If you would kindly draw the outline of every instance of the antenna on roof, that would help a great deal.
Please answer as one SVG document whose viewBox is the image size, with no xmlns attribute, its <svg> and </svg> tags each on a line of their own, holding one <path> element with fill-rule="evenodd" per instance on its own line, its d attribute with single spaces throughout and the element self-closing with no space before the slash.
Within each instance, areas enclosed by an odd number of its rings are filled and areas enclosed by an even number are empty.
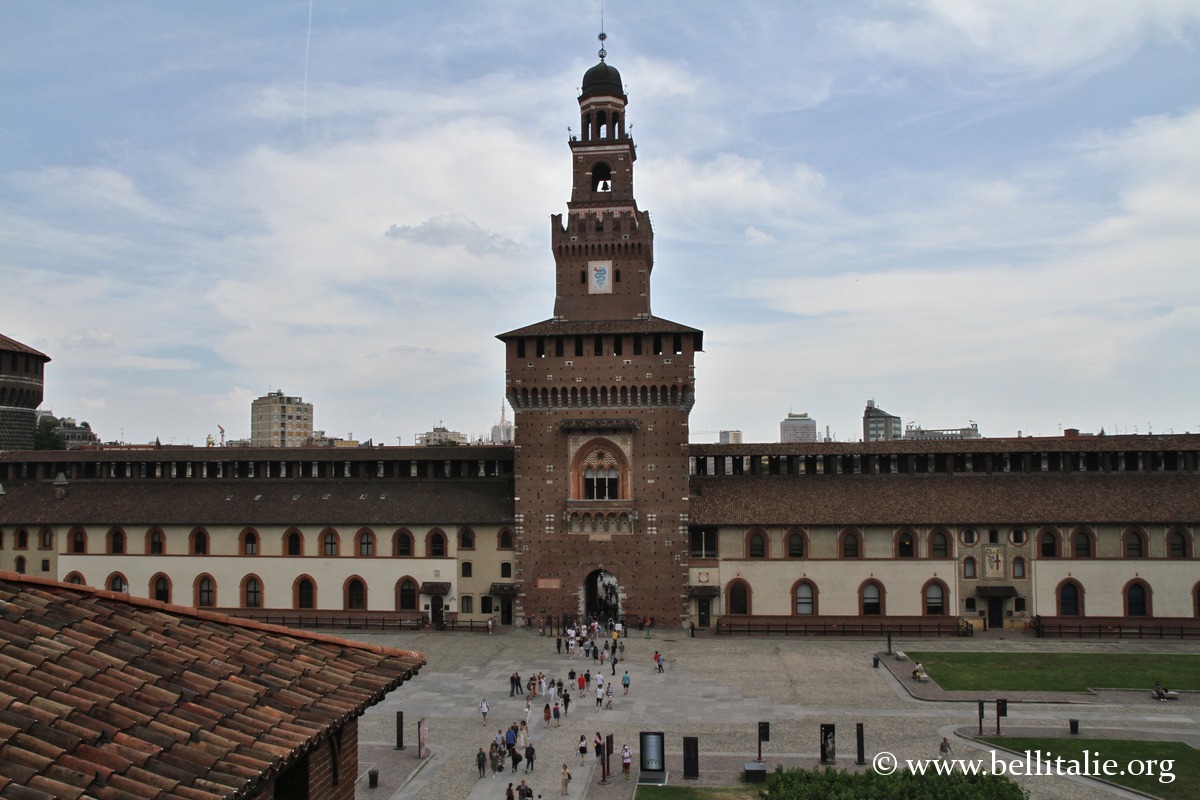
<svg viewBox="0 0 1200 800">
<path fill-rule="evenodd" d="M 607 36 L 604 30 L 604 11 L 603 0 L 601 3 L 601 31 L 599 34 L 598 38 L 601 44 L 600 50 L 598 51 L 598 55 L 602 63 L 606 57 L 607 53 L 603 43 L 607 40 Z"/>
</svg>

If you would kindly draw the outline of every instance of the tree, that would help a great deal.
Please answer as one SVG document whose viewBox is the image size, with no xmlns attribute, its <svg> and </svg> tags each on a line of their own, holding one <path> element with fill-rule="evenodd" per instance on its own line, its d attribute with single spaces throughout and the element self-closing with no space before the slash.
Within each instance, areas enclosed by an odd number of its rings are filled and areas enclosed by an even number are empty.
<svg viewBox="0 0 1200 800">
<path fill-rule="evenodd" d="M 40 423 L 35 434 L 34 450 L 66 450 L 66 441 L 59 431 L 59 422 L 53 418 L 49 418 Z"/>
</svg>

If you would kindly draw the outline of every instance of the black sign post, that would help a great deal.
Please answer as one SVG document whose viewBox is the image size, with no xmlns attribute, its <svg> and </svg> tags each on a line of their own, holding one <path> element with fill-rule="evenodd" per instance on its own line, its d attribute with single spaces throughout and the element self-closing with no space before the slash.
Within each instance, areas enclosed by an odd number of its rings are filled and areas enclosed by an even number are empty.
<svg viewBox="0 0 1200 800">
<path fill-rule="evenodd" d="M 698 737 L 690 736 L 685 736 L 683 739 L 683 753 L 684 775 L 684 779 L 699 779 L 699 773 Z"/>
<path fill-rule="evenodd" d="M 985 707 L 984 702 L 982 699 L 978 701 L 978 735 L 982 735 L 983 731 L 983 721 L 985 714 Z"/>
<path fill-rule="evenodd" d="M 756 761 L 761 763 L 763 762 L 762 753 L 762 743 L 765 741 L 770 741 L 770 735 L 769 722 L 763 721 L 758 722 L 758 755 Z"/>
<path fill-rule="evenodd" d="M 405 750 L 403 724 L 403 711 L 396 711 L 396 739 L 397 743 L 395 749 L 398 750 Z"/>
<path fill-rule="evenodd" d="M 830 723 L 824 723 L 820 725 L 820 760 L 822 764 L 831 764 L 835 762 L 836 758 L 836 740 L 835 725 Z"/>
<path fill-rule="evenodd" d="M 864 724 L 860 722 L 856 724 L 856 745 L 857 752 L 856 765 L 866 765 L 865 754 Z"/>
</svg>

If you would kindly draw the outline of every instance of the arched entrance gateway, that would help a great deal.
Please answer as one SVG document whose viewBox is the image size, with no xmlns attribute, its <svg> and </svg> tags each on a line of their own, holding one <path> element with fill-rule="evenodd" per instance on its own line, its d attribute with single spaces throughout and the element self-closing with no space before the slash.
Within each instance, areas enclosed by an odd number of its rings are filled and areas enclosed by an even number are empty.
<svg viewBox="0 0 1200 800">
<path fill-rule="evenodd" d="M 616 576 L 601 567 L 589 574 L 585 580 L 583 590 L 583 608 L 585 621 L 595 621 L 603 625 L 620 622 L 620 589 Z"/>
</svg>

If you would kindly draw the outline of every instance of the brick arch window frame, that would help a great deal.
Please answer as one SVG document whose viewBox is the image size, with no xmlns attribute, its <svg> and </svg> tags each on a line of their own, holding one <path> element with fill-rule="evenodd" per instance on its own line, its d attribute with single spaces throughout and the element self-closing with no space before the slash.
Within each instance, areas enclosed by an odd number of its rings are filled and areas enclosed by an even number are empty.
<svg viewBox="0 0 1200 800">
<path fill-rule="evenodd" d="M 144 552 L 149 555 L 161 555 L 165 554 L 166 548 L 166 538 L 164 532 L 158 527 L 153 527 L 148 529 L 145 535 L 145 547 Z"/>
<path fill-rule="evenodd" d="M 789 559 L 803 559 L 807 557 L 810 551 L 807 531 L 802 528 L 793 527 L 788 529 L 785 533 L 784 540 L 784 554 Z"/>
<path fill-rule="evenodd" d="M 881 581 L 875 578 L 868 578 L 861 583 L 857 592 L 860 616 L 886 616 L 886 589 Z M 869 591 L 872 587 L 874 592 Z"/>
<path fill-rule="evenodd" d="M 727 614 L 742 614 L 749 615 L 753 613 L 753 589 L 747 581 L 741 578 L 734 578 L 725 587 L 725 606 Z"/>
<path fill-rule="evenodd" d="M 425 553 L 427 558 L 444 558 L 449 556 L 446 534 L 439 528 L 433 528 L 426 534 L 425 541 Z"/>
<path fill-rule="evenodd" d="M 628 499 L 630 495 L 630 466 L 624 451 L 609 437 L 600 436 L 591 439 L 578 448 L 571 462 L 571 499 L 603 501 Z"/>
<path fill-rule="evenodd" d="M 1164 552 L 1168 558 L 1179 559 L 1189 559 L 1193 557 L 1194 550 L 1192 538 L 1189 531 L 1182 526 L 1170 526 L 1165 533 L 1164 546 Z"/>
<path fill-rule="evenodd" d="M 366 611 L 368 607 L 368 585 L 365 579 L 359 575 L 351 575 L 344 581 L 342 589 L 343 603 L 343 611 Z"/>
<path fill-rule="evenodd" d="M 261 551 L 262 538 L 254 527 L 247 527 L 240 532 L 239 539 L 239 554 L 246 556 L 255 556 L 260 555 Z"/>
<path fill-rule="evenodd" d="M 55 535 L 53 530 L 48 527 L 42 527 L 39 532 L 38 545 L 38 549 L 45 550 L 50 550 L 54 549 L 55 543 Z"/>
<path fill-rule="evenodd" d="M 792 612 L 794 616 L 810 617 L 819 615 L 819 590 L 816 583 L 808 577 L 803 577 L 793 583 L 790 591 Z M 806 606 L 808 610 L 803 610 Z"/>
<path fill-rule="evenodd" d="M 470 527 L 466 527 L 459 530 L 458 535 L 458 550 L 475 550 L 476 537 L 474 532 Z"/>
<path fill-rule="evenodd" d="M 842 559 L 860 559 L 864 557 L 864 539 L 860 530 L 854 527 L 847 527 L 840 531 L 838 537 L 838 557 Z"/>
<path fill-rule="evenodd" d="M 938 578 L 931 578 L 925 582 L 921 589 L 921 599 L 922 615 L 927 616 L 943 616 L 947 614 L 950 607 L 950 591 L 947 583 Z M 931 590 L 937 590 L 940 594 L 940 606 L 935 605 L 931 598 Z M 933 610 L 938 607 L 941 610 Z"/>
<path fill-rule="evenodd" d="M 1122 556 L 1127 559 L 1143 559 L 1148 557 L 1148 538 L 1143 530 L 1139 527 L 1131 526 L 1123 531 L 1121 539 L 1122 543 Z"/>
<path fill-rule="evenodd" d="M 289 528 L 283 533 L 281 544 L 281 553 L 286 556 L 291 557 L 303 557 L 305 554 L 305 536 L 298 528 Z"/>
<path fill-rule="evenodd" d="M 1095 533 L 1089 527 L 1080 527 L 1071 532 L 1070 551 L 1072 557 L 1077 559 L 1090 558 L 1095 558 L 1097 550 Z"/>
<path fill-rule="evenodd" d="M 415 540 L 413 534 L 406 528 L 401 528 L 394 531 L 392 539 L 393 541 L 391 550 L 394 556 L 400 558 L 410 558 L 415 556 L 414 549 Z"/>
<path fill-rule="evenodd" d="M 1122 603 L 1124 616 L 1134 618 L 1153 618 L 1153 594 L 1150 585 L 1144 580 L 1140 578 L 1133 578 L 1122 587 Z"/>
<path fill-rule="evenodd" d="M 15 560 L 14 564 L 15 566 L 15 571 L 19 574 L 26 574 L 27 570 L 27 564 L 25 556 L 18 556 Z"/>
<path fill-rule="evenodd" d="M 75 571 L 71 571 L 65 578 L 63 582 L 74 585 L 86 585 L 86 580 L 82 573 Z"/>
<path fill-rule="evenodd" d="M 954 544 L 954 536 L 944 528 L 935 528 L 930 534 L 927 541 L 928 558 L 933 559 L 955 559 Z"/>
<path fill-rule="evenodd" d="M 420 591 L 420 583 L 410 575 L 406 575 L 399 578 L 395 584 L 395 607 L 397 611 L 419 611 Z"/>
<path fill-rule="evenodd" d="M 28 531 L 24 527 L 16 529 L 14 536 L 14 550 L 23 550 L 28 549 Z"/>
<path fill-rule="evenodd" d="M 1015 556 L 1012 560 L 1011 573 L 1014 579 L 1024 579 L 1028 577 L 1027 572 L 1027 561 L 1025 557 L 1021 556 Z"/>
<path fill-rule="evenodd" d="M 188 552 L 192 555 L 209 555 L 211 550 L 209 533 L 202 527 L 197 527 L 190 532 L 189 537 L 189 545 Z"/>
<path fill-rule="evenodd" d="M 967 556 L 963 558 L 962 567 L 962 577 L 965 579 L 974 579 L 978 578 L 978 565 L 975 556 Z"/>
<path fill-rule="evenodd" d="M 106 534 L 105 551 L 108 554 L 124 554 L 128 551 L 127 542 L 128 538 L 123 528 L 116 526 L 109 529 Z"/>
<path fill-rule="evenodd" d="M 240 607 L 248 609 L 260 609 L 264 607 L 265 585 L 261 576 L 255 573 L 250 573 L 242 577 L 239 588 Z"/>
<path fill-rule="evenodd" d="M 906 527 L 898 529 L 894 536 L 894 544 L 893 557 L 899 559 L 916 559 L 919 553 L 919 538 L 915 530 L 911 528 Z"/>
<path fill-rule="evenodd" d="M 766 530 L 760 527 L 752 527 L 746 531 L 744 542 L 744 558 L 759 560 L 771 558 L 770 538 Z"/>
<path fill-rule="evenodd" d="M 215 578 L 210 573 L 202 573 L 195 578 L 193 586 L 193 606 L 197 608 L 213 608 L 217 606 L 218 588 Z"/>
<path fill-rule="evenodd" d="M 318 606 L 318 586 L 316 580 L 309 574 L 300 574 L 294 580 L 292 586 L 292 608 L 296 610 L 315 610 Z"/>
<path fill-rule="evenodd" d="M 129 594 L 129 583 L 127 578 L 120 570 L 109 574 L 105 581 L 105 588 L 109 591 Z"/>
<path fill-rule="evenodd" d="M 497 549 L 502 550 L 511 550 L 515 549 L 514 543 L 515 539 L 512 529 L 502 528 L 497 533 Z"/>
<path fill-rule="evenodd" d="M 165 603 L 171 603 L 173 596 L 173 582 L 169 574 L 162 572 L 158 572 L 151 577 L 148 583 L 148 596 L 154 600 Z"/>
<path fill-rule="evenodd" d="M 1038 552 L 1039 558 L 1046 559 L 1060 558 L 1062 551 L 1062 546 L 1061 537 L 1058 531 L 1050 528 L 1039 530 L 1038 537 Z"/>
<path fill-rule="evenodd" d="M 69 533 L 69 552 L 72 554 L 86 554 L 88 551 L 88 535 L 86 529 L 79 526 L 74 526 Z"/>
<path fill-rule="evenodd" d="M 327 527 L 320 532 L 319 539 L 322 556 L 331 558 L 340 556 L 340 535 L 337 530 L 331 527 Z"/>
<path fill-rule="evenodd" d="M 375 556 L 378 551 L 377 544 L 377 538 L 373 530 L 369 528 L 362 528 L 355 534 L 355 549 L 357 556 L 367 558 Z"/>
<path fill-rule="evenodd" d="M 1073 578 L 1068 578 L 1059 582 L 1054 591 L 1057 615 L 1061 617 L 1065 616 L 1072 617 L 1086 617 L 1085 600 L 1085 592 L 1083 586 Z"/>
</svg>

